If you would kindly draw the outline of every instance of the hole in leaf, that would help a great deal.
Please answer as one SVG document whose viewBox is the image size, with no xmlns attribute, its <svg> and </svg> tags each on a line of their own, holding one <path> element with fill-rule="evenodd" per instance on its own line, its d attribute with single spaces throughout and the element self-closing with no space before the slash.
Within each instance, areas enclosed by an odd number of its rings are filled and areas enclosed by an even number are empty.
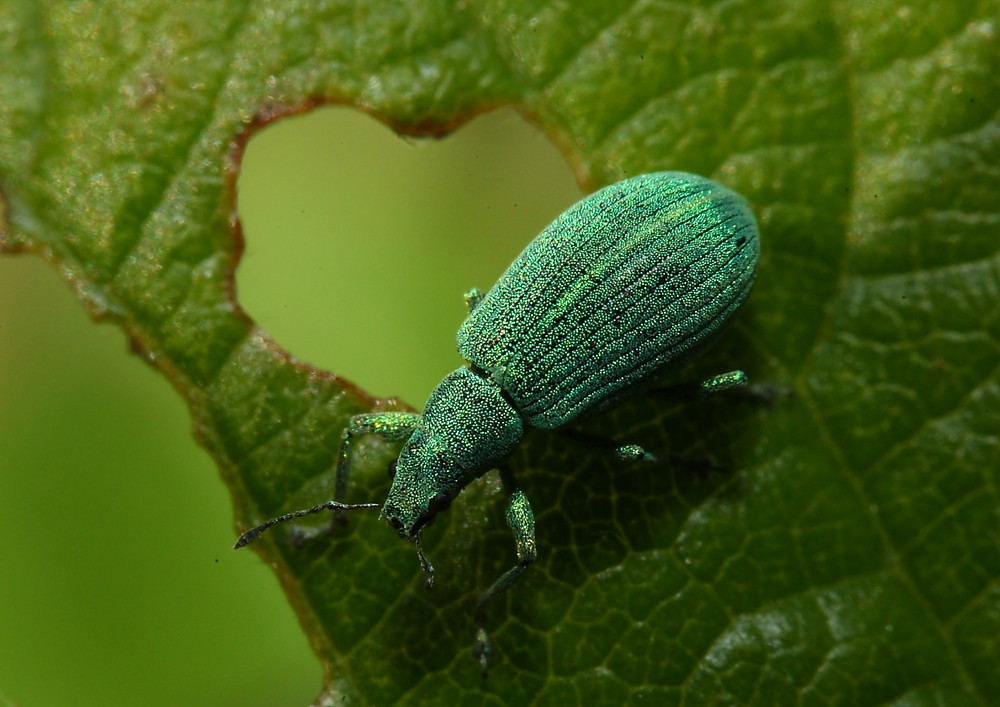
<svg viewBox="0 0 1000 707">
<path fill-rule="evenodd" d="M 279 344 L 300 360 L 334 371 L 380 397 L 398 396 L 419 408 L 441 377 L 463 364 L 455 348 L 455 334 L 465 315 L 464 292 L 473 287 L 488 289 L 507 266 L 544 226 L 582 196 L 563 157 L 542 134 L 509 109 L 480 116 L 443 140 L 401 138 L 376 120 L 350 107 L 328 107 L 278 121 L 255 135 L 247 145 L 239 181 L 239 210 L 247 245 L 237 272 L 239 298 L 243 307 Z"/>
</svg>

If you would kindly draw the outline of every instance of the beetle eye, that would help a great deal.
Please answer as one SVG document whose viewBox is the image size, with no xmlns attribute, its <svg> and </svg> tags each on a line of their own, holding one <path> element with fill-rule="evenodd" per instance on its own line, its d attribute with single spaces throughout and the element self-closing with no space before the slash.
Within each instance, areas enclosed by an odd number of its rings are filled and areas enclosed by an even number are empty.
<svg viewBox="0 0 1000 707">
<path fill-rule="evenodd" d="M 448 493 L 443 491 L 436 494 L 430 501 L 428 505 L 429 513 L 433 515 L 444 511 L 451 505 L 452 498 Z"/>
<path fill-rule="evenodd" d="M 395 478 L 397 467 L 397 460 L 393 459 L 389 464 L 387 470 L 388 476 L 391 481 Z"/>
</svg>

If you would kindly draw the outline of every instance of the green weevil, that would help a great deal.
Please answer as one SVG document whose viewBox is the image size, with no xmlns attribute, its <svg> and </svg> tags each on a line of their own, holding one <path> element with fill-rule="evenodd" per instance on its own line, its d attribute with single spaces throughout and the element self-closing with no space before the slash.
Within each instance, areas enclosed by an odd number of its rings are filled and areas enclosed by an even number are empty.
<svg viewBox="0 0 1000 707">
<path fill-rule="evenodd" d="M 746 199 L 709 179 L 681 172 L 661 172 L 634 177 L 599 190 L 568 209 L 534 239 L 486 294 L 474 289 L 466 295 L 469 313 L 457 334 L 458 350 L 469 364 L 446 376 L 431 394 L 421 415 L 394 411 L 353 416 L 343 433 L 337 462 L 334 500 L 275 518 L 242 534 L 235 547 L 243 547 L 272 525 L 313 513 L 381 508 L 381 515 L 402 537 L 414 543 L 430 587 L 434 571 L 421 546 L 421 532 L 471 481 L 498 467 L 507 496 L 506 517 L 514 538 L 517 564 L 499 577 L 476 601 L 477 630 L 475 653 L 485 671 L 491 648 L 485 629 L 484 605 L 515 582 L 537 556 L 534 517 L 528 499 L 503 461 L 518 445 L 527 426 L 555 430 L 620 401 L 624 397 L 655 382 L 664 370 L 682 363 L 716 335 L 745 299 L 754 280 L 759 254 L 759 239 L 755 220 Z M 385 503 L 340 503 L 347 489 L 354 438 L 366 433 L 405 443 L 390 470 L 392 481 Z M 694 385 L 698 397 L 746 384 L 746 375 L 735 370 Z M 652 458 L 640 446 L 608 444 L 608 450 L 624 460 Z"/>
</svg>

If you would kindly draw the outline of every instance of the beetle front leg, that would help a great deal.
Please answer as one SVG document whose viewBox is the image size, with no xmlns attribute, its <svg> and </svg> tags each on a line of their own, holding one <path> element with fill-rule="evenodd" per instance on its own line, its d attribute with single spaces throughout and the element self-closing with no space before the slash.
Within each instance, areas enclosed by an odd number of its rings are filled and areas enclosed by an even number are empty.
<svg viewBox="0 0 1000 707">
<path fill-rule="evenodd" d="M 500 472 L 508 494 L 506 510 L 506 518 L 513 535 L 518 563 L 498 578 L 489 589 L 477 599 L 475 610 L 475 620 L 477 627 L 477 635 L 473 653 L 480 663 L 484 678 L 487 673 L 488 661 L 493 652 L 485 627 L 485 605 L 497 595 L 510 587 L 537 558 L 534 515 L 526 495 L 517 486 L 512 473 L 505 469 Z"/>
<path fill-rule="evenodd" d="M 362 414 L 352 417 L 342 433 L 337 462 L 334 496 L 334 500 L 340 501 L 346 495 L 350 473 L 350 466 L 353 444 L 358 435 L 374 434 L 389 442 L 401 441 L 407 439 L 418 425 L 421 418 L 419 414 L 400 412 L 386 412 Z M 338 512 L 335 517 L 337 524 L 343 524 L 347 521 L 344 512 Z"/>
<path fill-rule="evenodd" d="M 270 527 L 308 515 L 326 511 L 334 511 L 333 521 L 324 528 L 294 529 L 292 533 L 293 543 L 300 546 L 320 535 L 328 534 L 337 525 L 346 525 L 345 511 L 366 508 L 381 508 L 380 504 L 373 503 L 347 504 L 341 503 L 339 499 L 345 495 L 349 477 L 352 444 L 356 436 L 362 434 L 376 434 L 387 441 L 399 441 L 407 438 L 419 424 L 420 415 L 400 412 L 362 414 L 352 417 L 342 434 L 340 448 L 338 453 L 334 499 L 307 509 L 287 513 L 248 530 L 242 534 L 235 545 L 237 549 L 250 543 Z"/>
</svg>

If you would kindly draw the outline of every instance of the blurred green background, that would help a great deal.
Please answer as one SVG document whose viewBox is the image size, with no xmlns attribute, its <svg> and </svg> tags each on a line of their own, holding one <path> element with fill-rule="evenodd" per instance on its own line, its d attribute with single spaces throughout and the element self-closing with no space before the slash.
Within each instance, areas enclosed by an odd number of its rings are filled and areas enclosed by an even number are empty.
<svg viewBox="0 0 1000 707">
<path fill-rule="evenodd" d="M 320 669 L 273 575 L 254 553 L 229 550 L 235 538 L 230 500 L 206 453 L 193 443 L 185 404 L 162 377 L 130 354 L 120 329 L 94 324 L 54 269 L 35 256 L 0 257 L 0 512 L 6 532 L 0 546 L 0 705 L 306 705 L 321 688 Z M 400 397 L 418 408 L 441 376 L 460 365 L 453 338 L 464 313 L 463 292 L 475 285 L 486 289 L 535 234 L 581 195 L 568 166 L 548 140 L 509 109 L 483 115 L 444 140 L 403 140 L 375 120 L 348 107 L 330 107 L 276 122 L 255 135 L 246 152 L 238 199 L 247 245 L 236 277 L 240 303 L 280 344 L 301 360 L 343 375 L 379 397 Z M 357 334 L 337 338 L 334 329 Z"/>
</svg>

